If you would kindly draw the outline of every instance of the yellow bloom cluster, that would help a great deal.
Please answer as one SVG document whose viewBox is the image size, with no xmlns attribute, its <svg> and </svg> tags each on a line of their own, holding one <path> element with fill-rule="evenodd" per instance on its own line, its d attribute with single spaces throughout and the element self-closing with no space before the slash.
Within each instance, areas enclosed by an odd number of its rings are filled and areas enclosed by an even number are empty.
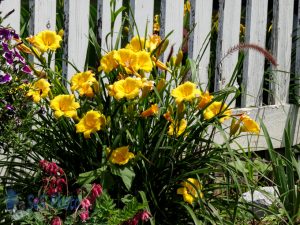
<svg viewBox="0 0 300 225">
<path fill-rule="evenodd" d="M 103 70 L 104 72 L 108 73 L 119 66 L 121 66 L 125 71 L 128 74 L 138 75 L 139 77 L 138 71 L 141 70 L 145 72 L 149 72 L 153 69 L 153 64 L 152 60 L 150 56 L 150 52 L 154 50 L 160 44 L 161 40 L 159 36 L 155 35 L 149 37 L 149 39 L 141 38 L 137 36 L 133 37 L 129 44 L 127 44 L 125 48 L 122 48 L 118 50 L 114 50 L 109 52 L 101 58 L 99 70 Z"/>
</svg>

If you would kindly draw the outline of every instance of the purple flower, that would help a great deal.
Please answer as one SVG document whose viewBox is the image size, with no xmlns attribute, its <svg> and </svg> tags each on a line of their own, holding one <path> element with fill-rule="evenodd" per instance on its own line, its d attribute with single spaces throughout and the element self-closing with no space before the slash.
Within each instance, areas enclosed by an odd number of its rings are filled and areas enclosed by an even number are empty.
<svg viewBox="0 0 300 225">
<path fill-rule="evenodd" d="M 2 75 L 0 73 L 0 84 L 4 84 L 9 82 L 13 79 L 12 78 L 10 74 L 6 74 Z"/>
<path fill-rule="evenodd" d="M 32 71 L 31 70 L 28 65 L 24 65 L 22 69 L 21 69 L 24 73 L 31 74 Z"/>
<path fill-rule="evenodd" d="M 19 37 L 15 32 L 15 30 L 7 28 L 0 28 L 0 39 L 11 40 L 12 38 L 19 39 Z"/>
<path fill-rule="evenodd" d="M 8 104 L 7 105 L 6 103 L 5 108 L 10 111 L 14 111 L 14 107 L 12 105 Z"/>
<path fill-rule="evenodd" d="M 6 60 L 6 61 L 9 65 L 13 64 L 14 56 L 13 58 L 13 54 L 10 50 L 10 52 L 6 52 L 4 53 L 4 57 Z"/>
</svg>

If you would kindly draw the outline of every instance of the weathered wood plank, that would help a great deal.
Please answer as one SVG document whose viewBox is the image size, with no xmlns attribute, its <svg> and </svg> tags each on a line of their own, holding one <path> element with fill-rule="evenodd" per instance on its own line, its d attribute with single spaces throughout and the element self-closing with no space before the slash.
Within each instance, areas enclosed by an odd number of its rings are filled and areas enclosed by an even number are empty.
<svg viewBox="0 0 300 225">
<path fill-rule="evenodd" d="M 238 60 L 238 51 L 233 52 L 226 57 L 225 56 L 231 48 L 239 44 L 240 25 L 241 7 L 241 0 L 233 0 L 227 1 L 223 0 L 219 0 L 219 8 L 220 6 L 219 15 L 219 21 L 217 45 L 217 49 L 216 56 L 217 54 L 216 63 L 215 88 L 216 91 L 224 88 L 229 82 L 232 76 L 233 72 Z"/>
<path fill-rule="evenodd" d="M 288 102 L 289 89 L 290 75 L 289 75 L 291 63 L 292 32 L 293 28 L 293 14 L 294 0 L 274 0 L 273 5 L 273 17 L 272 42 L 272 52 L 275 57 L 279 65 L 275 68 L 274 75 L 272 78 L 271 89 L 270 104 L 284 104 Z M 280 72 L 285 71 L 287 72 Z"/>
<path fill-rule="evenodd" d="M 212 12 L 213 0 L 191 0 L 190 25 L 192 28 L 195 24 L 195 27 L 189 38 L 189 57 L 199 62 L 198 67 L 199 65 L 198 72 L 199 81 L 201 84 L 203 89 L 206 89 L 208 82 L 208 69 L 210 57 L 210 37 L 209 39 L 211 29 L 212 17 Z"/>
<path fill-rule="evenodd" d="M 30 35 L 34 35 L 44 30 L 51 30 L 55 31 L 56 27 L 56 1 L 48 0 L 29 0 L 29 6 L 31 15 L 30 18 L 29 29 L 29 33 Z M 55 55 L 53 54 L 51 59 L 51 63 L 50 65 L 52 69 L 54 68 L 55 64 Z M 33 60 L 37 63 L 39 63 L 37 59 Z M 49 58 L 46 55 L 45 58 Z"/>
<path fill-rule="evenodd" d="M 30 34 L 34 35 L 44 30 L 51 30 L 55 31 L 56 27 L 56 1 L 50 0 L 30 0 L 29 3 L 30 10 L 31 14 L 30 23 Z"/>
<path fill-rule="evenodd" d="M 154 0 L 130 0 L 130 4 L 134 17 L 134 22 L 132 17 L 131 19 L 133 25 L 135 21 L 136 27 L 134 25 L 134 35 L 138 34 L 142 37 L 150 35 L 153 33 L 153 22 L 154 4 Z M 147 29 L 147 34 L 146 31 L 146 27 Z"/>
<path fill-rule="evenodd" d="M 245 57 L 243 71 L 243 82 L 244 92 L 242 95 L 242 107 L 253 106 L 260 106 L 262 102 L 263 78 L 265 58 L 261 53 L 253 50 L 248 50 Z M 246 15 L 246 30 L 245 43 L 255 44 L 265 49 L 266 35 L 266 30 L 268 7 L 268 0 L 250 0 L 247 2 Z"/>
<path fill-rule="evenodd" d="M 274 148 L 280 148 L 284 146 L 284 130 L 287 126 L 289 119 L 293 128 L 291 133 L 295 136 L 293 138 L 292 136 L 293 144 L 297 144 L 300 143 L 300 134 L 299 129 L 300 115 L 300 111 L 298 106 L 289 104 L 279 105 L 277 106 L 273 105 L 257 107 L 236 109 L 233 114 L 246 113 L 254 120 L 258 121 L 258 118 L 261 118 L 267 129 L 272 139 L 273 144 Z M 258 151 L 267 149 L 266 141 L 262 129 L 259 135 L 242 133 L 240 134 L 244 135 L 236 139 L 231 145 L 234 149 L 240 149 L 241 146 L 246 150 Z M 219 144 L 224 142 L 222 135 L 217 134 L 215 139 Z M 229 128 L 231 120 L 226 120 L 223 126 L 225 129 L 227 126 L 227 132 L 229 132 Z"/>
<path fill-rule="evenodd" d="M 4 26 L 9 25 L 13 28 L 14 28 L 17 33 L 21 32 L 20 31 L 20 12 L 21 4 L 20 0 L 4 0 L 0 2 L 0 9 L 2 18 L 4 16 L 9 12 L 13 10 L 15 11 L 5 19 L 2 25 Z"/>
<path fill-rule="evenodd" d="M 171 46 L 175 47 L 173 49 L 173 53 L 176 54 L 180 47 L 182 43 L 183 39 L 183 26 L 184 4 L 184 0 L 162 0 L 161 3 L 161 27 L 160 34 L 162 38 L 166 37 L 171 31 L 173 33 L 167 38 L 171 41 L 168 42 L 170 43 L 164 54 L 164 60 L 170 54 Z"/>
<path fill-rule="evenodd" d="M 119 14 L 115 20 L 115 21 L 112 27 L 111 13 L 110 0 L 98 0 L 97 3 L 97 10 L 98 32 L 98 36 L 100 39 L 101 43 L 101 47 L 104 52 L 110 51 L 114 48 L 117 38 L 122 22 L 122 13 Z M 122 0 L 115 0 L 115 11 L 122 7 Z"/>
<path fill-rule="evenodd" d="M 88 45 L 89 31 L 89 11 L 90 1 L 84 0 L 64 0 L 65 21 L 64 22 L 65 27 L 64 40 L 64 53 L 63 58 L 69 61 L 76 66 L 78 70 L 83 71 L 86 59 L 87 49 Z M 69 80 L 76 71 L 71 65 L 67 63 L 63 63 L 63 73 L 65 77 Z"/>
</svg>

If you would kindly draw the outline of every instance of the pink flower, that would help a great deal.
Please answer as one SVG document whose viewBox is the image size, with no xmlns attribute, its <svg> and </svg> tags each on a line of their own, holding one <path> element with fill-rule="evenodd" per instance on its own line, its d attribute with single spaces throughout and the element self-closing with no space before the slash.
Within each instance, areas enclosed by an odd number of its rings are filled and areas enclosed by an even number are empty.
<svg viewBox="0 0 300 225">
<path fill-rule="evenodd" d="M 92 198 L 94 199 L 102 194 L 102 188 L 100 184 L 93 184 L 91 192 Z"/>
<path fill-rule="evenodd" d="M 61 219 L 59 218 L 61 217 L 54 217 L 51 222 L 51 225 L 62 225 L 63 224 Z"/>
<path fill-rule="evenodd" d="M 151 216 L 151 214 L 147 211 L 145 210 L 139 214 L 139 218 L 143 221 L 145 222 L 149 220 Z"/>
<path fill-rule="evenodd" d="M 86 221 L 89 217 L 89 212 L 86 210 L 80 213 L 80 217 L 82 221 L 82 222 L 86 222 Z"/>
<path fill-rule="evenodd" d="M 91 203 L 89 199 L 86 198 L 82 200 L 81 203 L 82 208 L 85 208 L 83 209 L 88 210 L 89 208 L 89 206 L 90 208 L 92 204 Z"/>
</svg>

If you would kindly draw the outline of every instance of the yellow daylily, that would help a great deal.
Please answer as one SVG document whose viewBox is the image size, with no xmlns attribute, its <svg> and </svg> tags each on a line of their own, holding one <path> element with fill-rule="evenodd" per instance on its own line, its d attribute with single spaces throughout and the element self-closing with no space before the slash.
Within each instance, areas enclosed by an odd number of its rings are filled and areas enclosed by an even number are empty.
<svg viewBox="0 0 300 225">
<path fill-rule="evenodd" d="M 109 160 L 114 164 L 123 165 L 127 164 L 130 159 L 134 158 L 134 154 L 131 152 L 129 152 L 129 146 L 122 146 L 124 147 L 120 147 L 112 151 Z M 110 152 L 110 149 L 108 149 L 108 152 Z"/>
<path fill-rule="evenodd" d="M 145 40 L 145 38 L 137 36 L 136 36 L 132 38 L 129 44 L 126 45 L 126 49 L 129 49 L 135 52 L 138 52 L 144 49 L 145 49 L 146 44 L 147 40 Z"/>
<path fill-rule="evenodd" d="M 202 186 L 200 182 L 196 179 L 192 178 L 188 178 L 187 181 L 180 182 L 183 187 L 177 189 L 177 194 L 183 195 L 183 197 L 184 201 L 190 204 L 194 204 L 192 203 L 198 198 L 203 198 L 203 193 L 201 192 L 202 188 Z"/>
<path fill-rule="evenodd" d="M 159 110 L 159 108 L 157 104 L 153 104 L 152 106 L 151 104 L 151 107 L 141 113 L 142 118 L 143 117 L 147 117 L 157 114 Z"/>
<path fill-rule="evenodd" d="M 109 95 L 112 96 L 118 100 L 123 99 L 121 98 L 132 99 L 138 96 L 142 87 L 142 83 L 141 79 L 137 78 L 127 77 L 126 79 L 117 81 L 112 85 L 109 85 L 108 87 L 109 91 Z"/>
<path fill-rule="evenodd" d="M 206 92 L 200 94 L 198 106 L 199 110 L 200 109 L 206 108 L 205 107 L 213 98 L 212 94 L 211 96 L 210 94 L 207 90 Z"/>
<path fill-rule="evenodd" d="M 255 121 L 252 119 L 247 115 L 243 114 L 240 118 L 240 120 L 242 124 L 241 128 L 241 132 L 247 132 L 259 134 L 260 130 L 260 128 L 256 121 Z"/>
<path fill-rule="evenodd" d="M 204 111 L 204 117 L 207 121 L 208 120 L 218 115 L 221 116 L 222 114 L 222 117 L 218 120 L 222 123 L 225 119 L 228 119 L 231 114 L 231 110 L 227 109 L 227 105 L 225 103 L 221 102 L 215 101 L 207 107 Z"/>
<path fill-rule="evenodd" d="M 195 98 L 199 96 L 201 92 L 199 89 L 196 89 L 196 84 L 195 84 L 191 82 L 185 82 L 185 83 L 180 85 L 176 88 L 172 90 L 171 95 L 177 99 L 175 100 L 177 104 L 181 103 L 183 101 L 191 101 Z"/>
<path fill-rule="evenodd" d="M 80 107 L 79 103 L 75 101 L 75 96 L 73 95 L 59 95 L 50 101 L 50 107 L 55 111 L 54 114 L 56 118 L 58 118 L 62 116 L 68 117 L 76 119 L 78 118 L 76 109 L 80 108 Z"/>
<path fill-rule="evenodd" d="M 38 102 L 42 99 L 40 98 L 44 98 L 48 96 L 48 92 L 50 91 L 50 85 L 48 81 L 44 79 L 41 79 L 37 81 L 32 85 L 31 84 L 28 93 L 25 95 L 28 97 L 32 97 L 33 101 L 37 103 Z"/>
<path fill-rule="evenodd" d="M 59 35 L 54 31 L 49 30 L 45 30 L 39 33 L 35 36 L 30 39 L 29 39 L 32 44 L 42 52 L 45 52 L 49 50 L 54 51 L 58 48 L 60 48 L 60 43 L 62 40 L 61 36 Z"/>
<path fill-rule="evenodd" d="M 110 72 L 118 66 L 118 64 L 114 57 L 114 56 L 116 52 L 114 49 L 113 51 L 109 52 L 101 58 L 100 63 L 101 64 L 98 69 L 99 71 L 102 70 L 106 73 L 108 73 Z"/>
<path fill-rule="evenodd" d="M 130 49 L 119 49 L 114 55 L 114 59 L 123 67 L 125 68 L 126 72 L 130 74 L 134 74 L 138 69 L 138 57 L 137 53 Z"/>
<path fill-rule="evenodd" d="M 91 110 L 84 115 L 84 116 L 79 122 L 79 123 L 75 125 L 77 134 L 78 133 L 83 133 L 85 138 L 90 138 L 90 134 L 96 132 L 100 130 L 104 127 L 106 123 L 106 119 L 104 115 L 97 111 Z"/>
<path fill-rule="evenodd" d="M 90 71 L 85 71 L 87 72 L 83 72 L 75 74 L 71 79 L 71 90 L 73 91 L 77 90 L 78 91 L 80 96 L 85 95 L 88 97 L 93 97 L 94 95 L 94 91 L 98 91 L 99 89 L 99 84 L 95 77 L 95 74 Z"/>
<path fill-rule="evenodd" d="M 151 54 L 145 51 L 141 51 L 137 53 L 137 61 L 136 70 L 139 70 L 140 69 L 146 72 L 150 72 L 151 71 L 153 66 L 152 61 L 150 55 Z"/>
<path fill-rule="evenodd" d="M 181 119 L 179 123 L 179 121 L 172 121 L 171 125 L 169 126 L 168 135 L 173 136 L 175 133 L 177 138 L 178 137 L 185 131 L 185 130 L 187 126 L 187 121 L 185 119 Z"/>
</svg>

